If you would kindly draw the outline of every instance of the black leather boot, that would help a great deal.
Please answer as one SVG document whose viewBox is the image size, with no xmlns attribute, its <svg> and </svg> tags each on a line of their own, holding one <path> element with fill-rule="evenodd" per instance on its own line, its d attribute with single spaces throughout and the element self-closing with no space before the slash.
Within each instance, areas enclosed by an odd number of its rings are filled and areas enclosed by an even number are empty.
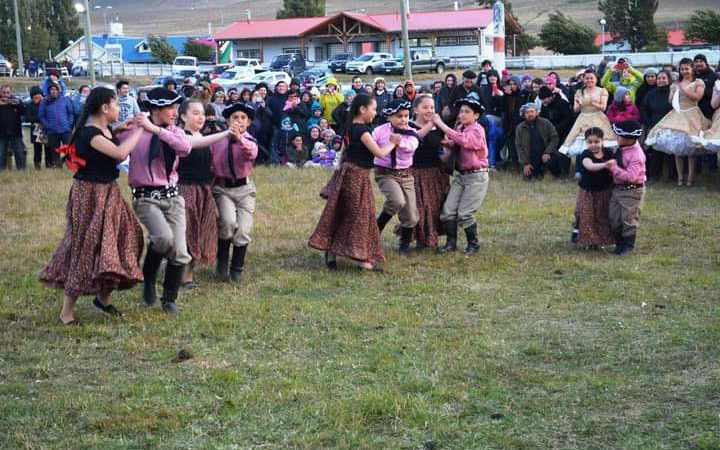
<svg viewBox="0 0 720 450">
<path fill-rule="evenodd" d="M 401 232 L 399 244 L 399 252 L 401 256 L 410 256 L 410 246 L 412 239 L 412 235 L 414 228 L 401 227 L 400 233 Z"/>
<path fill-rule="evenodd" d="M 157 301 L 156 289 L 155 285 L 158 273 L 163 257 L 158 253 L 153 250 L 152 242 L 150 243 L 147 250 L 142 269 L 144 278 L 143 285 L 143 300 L 148 305 L 154 305 Z"/>
<path fill-rule="evenodd" d="M 178 292 L 181 282 L 185 265 L 180 265 L 172 264 L 168 262 L 165 269 L 165 275 L 163 285 L 163 294 L 161 298 L 162 310 L 169 314 L 176 314 L 180 312 L 179 308 L 177 307 L 176 302 L 178 296 Z"/>
<path fill-rule="evenodd" d="M 467 239 L 467 244 L 465 249 L 465 253 L 472 254 L 470 253 L 475 253 L 479 252 L 480 248 L 479 241 L 477 237 L 477 224 L 474 224 L 464 229 Z"/>
<path fill-rule="evenodd" d="M 613 235 L 616 243 L 615 247 L 613 251 L 613 254 L 618 255 L 622 254 L 624 252 L 625 246 L 625 239 L 622 235 L 622 234 L 621 230 L 620 232 L 614 232 Z"/>
<path fill-rule="evenodd" d="M 620 255 L 626 255 L 631 253 L 635 247 L 636 235 L 632 235 L 624 238 L 624 247 Z"/>
<path fill-rule="evenodd" d="M 226 279 L 228 276 L 229 253 L 231 241 L 230 240 L 226 240 L 218 239 L 218 245 L 216 267 L 216 275 L 221 278 Z"/>
<path fill-rule="evenodd" d="M 457 221 L 448 221 L 443 223 L 445 228 L 447 240 L 445 245 L 438 248 L 438 253 L 446 253 L 453 252 L 457 251 Z"/>
<path fill-rule="evenodd" d="M 389 214 L 384 211 L 383 210 L 377 218 L 377 225 L 379 229 L 380 233 L 382 233 L 383 229 L 392 218 L 392 215 Z"/>
<path fill-rule="evenodd" d="M 240 283 L 244 266 L 247 246 L 234 246 L 233 249 L 232 259 L 230 265 L 230 283 Z"/>
</svg>

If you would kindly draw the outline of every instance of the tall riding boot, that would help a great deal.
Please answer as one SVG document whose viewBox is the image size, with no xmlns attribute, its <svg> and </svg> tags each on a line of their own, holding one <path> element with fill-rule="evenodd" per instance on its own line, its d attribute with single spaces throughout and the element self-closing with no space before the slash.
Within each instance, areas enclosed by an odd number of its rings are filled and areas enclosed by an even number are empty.
<svg viewBox="0 0 720 450">
<path fill-rule="evenodd" d="M 457 221 L 448 221 L 443 223 L 446 231 L 447 240 L 445 245 L 438 248 L 438 253 L 446 253 L 453 252 L 457 251 Z"/>
<path fill-rule="evenodd" d="M 401 256 L 410 256 L 410 246 L 412 239 L 412 235 L 414 228 L 405 227 L 401 227 L 401 232 L 399 244 L 399 252 Z"/>
<path fill-rule="evenodd" d="M 383 229 L 392 218 L 392 215 L 389 214 L 384 211 L 383 210 L 377 218 L 377 225 L 379 229 L 380 233 L 382 233 Z"/>
<path fill-rule="evenodd" d="M 631 253 L 635 247 L 636 235 L 629 235 L 631 236 L 624 237 L 624 246 L 623 251 L 619 254 L 623 255 L 626 255 Z"/>
<path fill-rule="evenodd" d="M 177 307 L 176 302 L 178 295 L 179 286 L 180 286 L 185 266 L 181 264 L 181 265 L 172 264 L 168 262 L 165 269 L 165 275 L 163 285 L 163 294 L 161 298 L 161 302 L 163 311 L 169 314 L 175 314 L 180 312 L 179 308 Z"/>
<path fill-rule="evenodd" d="M 218 245 L 216 267 L 216 275 L 221 278 L 226 279 L 228 276 L 229 253 L 231 241 L 227 240 L 218 239 Z"/>
<path fill-rule="evenodd" d="M 467 239 L 467 244 L 465 249 L 465 253 L 475 253 L 479 252 L 480 248 L 479 241 L 477 237 L 477 223 L 465 228 L 465 232 Z"/>
<path fill-rule="evenodd" d="M 147 250 L 142 269 L 144 279 L 143 284 L 143 300 L 148 305 L 154 305 L 157 301 L 156 289 L 155 285 L 158 273 L 163 257 L 158 253 L 154 251 L 152 243 L 150 243 Z"/>
<path fill-rule="evenodd" d="M 617 231 L 613 233 L 613 235 L 616 243 L 615 247 L 613 251 L 613 254 L 618 255 L 622 254 L 624 252 L 625 248 L 625 239 L 622 234 L 622 231 Z"/>
<path fill-rule="evenodd" d="M 233 249 L 232 259 L 230 265 L 230 283 L 240 283 L 244 266 L 247 246 L 234 246 Z"/>
</svg>

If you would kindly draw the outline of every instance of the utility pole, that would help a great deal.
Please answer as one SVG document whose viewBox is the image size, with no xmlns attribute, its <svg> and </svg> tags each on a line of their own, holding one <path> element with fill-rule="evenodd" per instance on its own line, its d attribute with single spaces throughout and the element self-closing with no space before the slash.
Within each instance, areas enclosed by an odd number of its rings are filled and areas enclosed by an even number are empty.
<svg viewBox="0 0 720 450">
<path fill-rule="evenodd" d="M 404 75 L 407 80 L 412 80 L 412 70 L 410 57 L 409 42 L 408 19 L 407 15 L 408 15 L 406 0 L 400 0 L 401 11 L 401 35 L 403 50 L 404 71 Z"/>
<path fill-rule="evenodd" d="M 88 66 L 87 66 L 90 78 L 90 84 L 94 87 L 96 83 L 95 73 L 94 69 L 93 50 L 92 35 L 90 15 L 89 2 L 88 0 L 84 0 L 84 4 L 82 5 L 85 11 L 85 28 L 86 36 L 85 34 L 86 44 L 86 51 L 88 59 Z"/>
<path fill-rule="evenodd" d="M 14 6 L 15 31 L 16 35 L 17 55 L 18 61 L 18 65 L 17 69 L 21 77 L 24 75 L 24 60 L 22 47 L 22 43 L 21 30 L 19 18 L 18 4 L 17 0 L 13 0 Z"/>
</svg>

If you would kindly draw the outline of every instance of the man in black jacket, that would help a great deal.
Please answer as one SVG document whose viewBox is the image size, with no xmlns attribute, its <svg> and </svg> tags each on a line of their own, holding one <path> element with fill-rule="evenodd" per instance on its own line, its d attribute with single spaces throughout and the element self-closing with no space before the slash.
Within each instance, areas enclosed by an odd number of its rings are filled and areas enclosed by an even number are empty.
<svg viewBox="0 0 720 450">
<path fill-rule="evenodd" d="M 457 100 L 467 97 L 472 92 L 476 93 L 478 101 L 481 97 L 481 93 L 479 87 L 474 83 L 477 78 L 477 74 L 471 70 L 466 70 L 463 74 L 463 82 L 454 88 L 450 96 L 449 106 L 451 111 L 451 118 L 448 122 L 454 125 L 458 112 L 454 105 Z"/>
<path fill-rule="evenodd" d="M 26 168 L 26 155 L 21 126 L 22 122 L 21 118 L 25 111 L 25 107 L 21 100 L 13 96 L 11 87 L 7 85 L 0 86 L 0 171 L 6 170 L 7 161 L 7 154 L 8 150 L 12 151 L 14 155 L 16 167 L 19 171 Z"/>
<path fill-rule="evenodd" d="M 542 86 L 539 91 L 538 95 L 542 103 L 542 108 L 540 112 L 540 117 L 547 119 L 553 124 L 557 132 L 560 144 L 564 142 L 574 123 L 574 116 L 569 104 L 560 97 L 559 93 L 554 93 L 546 86 Z M 558 153 L 557 157 L 562 176 L 569 176 L 570 158 Z"/>
<path fill-rule="evenodd" d="M 33 159 L 35 169 L 40 169 L 42 161 L 43 154 L 50 150 L 45 145 L 47 137 L 40 123 L 39 116 L 39 110 L 43 97 L 42 89 L 38 86 L 33 86 L 30 90 L 30 100 L 25 106 L 25 120 L 30 123 L 31 135 L 31 142 L 34 148 Z M 44 136 L 45 142 L 39 142 L 38 138 L 42 139 L 40 135 Z M 51 159 L 46 156 L 46 166 Z"/>
</svg>

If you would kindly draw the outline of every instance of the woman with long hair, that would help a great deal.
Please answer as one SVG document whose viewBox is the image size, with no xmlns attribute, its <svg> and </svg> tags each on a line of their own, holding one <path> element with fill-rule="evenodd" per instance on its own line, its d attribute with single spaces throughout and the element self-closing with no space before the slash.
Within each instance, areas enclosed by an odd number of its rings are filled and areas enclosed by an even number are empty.
<svg viewBox="0 0 720 450">
<path fill-rule="evenodd" d="M 658 123 L 649 131 L 645 143 L 655 149 L 675 156 L 675 160 L 678 176 L 677 182 L 678 186 L 692 186 L 694 182 L 696 165 L 696 154 L 700 148 L 699 140 L 703 130 L 709 127 L 709 122 L 705 117 L 697 104 L 704 95 L 705 85 L 701 79 L 696 79 L 693 68 L 693 61 L 688 58 L 682 58 L 679 64 L 680 75 L 678 81 L 671 86 L 669 97 L 673 109 Z M 687 157 L 688 166 L 687 173 L 687 178 L 684 178 L 685 170 L 685 161 L 683 157 Z"/>
<path fill-rule="evenodd" d="M 77 298 L 82 295 L 94 295 L 93 305 L 104 313 L 116 316 L 121 314 L 109 301 L 112 290 L 131 288 L 142 281 L 142 273 L 138 264 L 143 249 L 143 237 L 140 225 L 128 205 L 122 197 L 116 181 L 119 175 L 118 162 L 123 160 L 133 151 L 145 130 L 153 125 L 143 116 L 129 119 L 121 125 L 130 131 L 127 140 L 120 145 L 109 126 L 117 120 L 120 110 L 117 97 L 113 90 L 99 86 L 91 91 L 85 103 L 84 112 L 70 140 L 76 151 L 68 158 L 79 165 L 70 192 L 67 208 L 67 226 L 64 235 L 46 268 L 40 273 L 40 280 L 55 287 L 62 288 L 65 294 L 59 321 L 66 325 L 77 325 L 74 313 Z"/>
<path fill-rule="evenodd" d="M 575 122 L 564 143 L 560 148 L 560 152 L 570 157 L 580 155 L 587 147 L 585 143 L 585 130 L 594 127 L 599 128 L 603 131 L 604 139 L 604 147 L 617 147 L 616 137 L 613 131 L 609 120 L 605 113 L 609 95 L 606 89 L 598 86 L 596 73 L 591 70 L 586 70 L 583 79 L 583 88 L 576 92 L 574 98 L 574 113 L 580 113 Z"/>
</svg>

